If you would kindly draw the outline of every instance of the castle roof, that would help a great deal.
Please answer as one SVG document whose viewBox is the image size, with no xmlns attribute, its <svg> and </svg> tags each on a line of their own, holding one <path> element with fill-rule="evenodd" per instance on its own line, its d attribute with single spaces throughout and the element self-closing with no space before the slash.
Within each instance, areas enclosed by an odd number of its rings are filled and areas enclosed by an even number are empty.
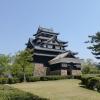
<svg viewBox="0 0 100 100">
<path fill-rule="evenodd" d="M 49 61 L 49 64 L 53 65 L 51 64 L 62 63 L 79 63 L 80 65 L 81 61 L 81 60 L 73 55 L 75 55 L 76 54 L 70 51 L 67 52 L 63 53 L 56 56 L 56 57 Z M 68 55 L 72 55 L 72 57 L 68 57 Z"/>
</svg>

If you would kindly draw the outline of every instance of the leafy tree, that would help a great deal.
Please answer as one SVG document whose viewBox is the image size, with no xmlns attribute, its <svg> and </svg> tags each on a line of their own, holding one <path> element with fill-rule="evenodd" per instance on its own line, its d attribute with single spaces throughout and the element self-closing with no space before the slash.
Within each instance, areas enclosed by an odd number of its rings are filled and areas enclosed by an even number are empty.
<svg viewBox="0 0 100 100">
<path fill-rule="evenodd" d="M 26 50 L 20 51 L 16 54 L 15 60 L 13 66 L 13 73 L 16 74 L 17 74 L 22 72 L 23 76 L 24 82 L 26 81 L 26 74 L 29 73 L 33 73 L 33 62 L 32 64 L 33 60 L 33 50 L 29 49 L 24 49 Z"/>
<path fill-rule="evenodd" d="M 82 72 L 83 74 L 87 74 L 90 73 L 91 70 L 96 68 L 96 67 L 92 59 L 87 59 L 83 61 L 82 68 Z"/>
<path fill-rule="evenodd" d="M 0 74 L 3 75 L 1 74 L 5 75 L 9 74 L 8 75 L 10 74 L 11 64 L 11 57 L 9 55 L 5 55 L 4 54 L 0 55 Z"/>
<path fill-rule="evenodd" d="M 94 56 L 98 59 L 100 59 L 100 32 L 97 32 L 95 35 L 89 36 L 90 40 L 85 43 L 90 43 L 90 46 L 87 48 L 91 50 L 93 55 L 96 55 Z"/>
</svg>

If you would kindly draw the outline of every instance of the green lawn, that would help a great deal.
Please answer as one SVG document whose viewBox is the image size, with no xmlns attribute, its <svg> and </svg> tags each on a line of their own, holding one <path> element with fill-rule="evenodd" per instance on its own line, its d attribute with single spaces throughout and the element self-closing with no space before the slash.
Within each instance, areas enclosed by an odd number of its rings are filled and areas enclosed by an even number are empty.
<svg viewBox="0 0 100 100">
<path fill-rule="evenodd" d="M 98 93 L 98 92 L 86 89 L 79 86 L 80 81 L 78 80 L 71 79 L 67 79 L 67 80 L 50 81 L 32 82 L 34 83 L 17 83 L 19 84 L 9 85 L 11 86 L 25 91 L 30 92 L 39 96 L 43 97 L 50 98 L 50 100 L 100 100 L 100 93 Z"/>
</svg>

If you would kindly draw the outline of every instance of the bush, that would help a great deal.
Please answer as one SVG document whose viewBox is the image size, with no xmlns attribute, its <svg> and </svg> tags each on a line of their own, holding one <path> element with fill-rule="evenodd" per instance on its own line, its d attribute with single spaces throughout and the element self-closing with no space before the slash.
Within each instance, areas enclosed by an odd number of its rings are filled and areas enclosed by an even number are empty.
<svg viewBox="0 0 100 100">
<path fill-rule="evenodd" d="M 39 77 L 29 76 L 31 77 L 27 77 L 26 81 L 27 79 L 27 82 L 33 82 L 40 81 L 40 77 Z"/>
<path fill-rule="evenodd" d="M 12 88 L 8 86 L 1 85 L 0 88 L 0 100 L 47 100 L 49 99 L 42 98 L 40 97 L 27 92 L 22 91 L 14 88 Z"/>
<path fill-rule="evenodd" d="M 73 79 L 71 78 L 79 79 L 82 77 L 80 76 L 70 76 L 72 75 L 68 76 L 70 75 L 66 76 L 54 75 L 50 75 L 52 76 L 41 76 L 43 77 L 37 76 L 27 76 L 26 79 L 27 82 L 31 82 L 42 81 L 57 80 L 66 79 Z M 0 84 L 11 84 L 23 82 L 23 77 L 20 76 L 19 78 L 15 77 L 11 78 L 0 78 Z"/>
<path fill-rule="evenodd" d="M 19 83 L 20 82 L 18 78 L 0 78 L 0 84 L 10 84 Z"/>
<path fill-rule="evenodd" d="M 18 78 L 8 78 L 8 80 L 7 84 L 11 84 L 18 83 L 20 82 Z"/>
<path fill-rule="evenodd" d="M 81 83 L 87 87 L 85 88 L 88 88 L 94 90 L 98 90 L 96 91 L 100 92 L 100 77 L 96 77 L 99 75 L 94 75 L 90 76 L 88 75 L 84 75 L 86 76 L 82 76 L 81 79 Z"/>
<path fill-rule="evenodd" d="M 87 88 L 93 89 L 93 90 L 97 89 L 97 85 L 98 83 L 98 87 L 99 89 L 100 77 L 95 77 L 90 79 L 89 79 L 87 84 Z"/>
<path fill-rule="evenodd" d="M 43 81 L 56 80 L 67 79 L 69 77 L 65 76 L 44 76 L 39 78 L 41 79 L 39 80 Z"/>
<path fill-rule="evenodd" d="M 75 74 L 74 79 L 81 79 L 81 75 L 76 75 Z"/>
<path fill-rule="evenodd" d="M 32 82 L 41 81 L 45 81 L 54 80 L 58 80 L 65 79 L 72 78 L 72 76 L 64 76 L 56 75 L 52 75 L 50 76 L 46 76 L 38 77 L 40 76 L 35 77 L 33 76 L 27 77 L 26 81 L 27 79 L 27 82 Z"/>
<path fill-rule="evenodd" d="M 8 78 L 0 78 L 0 84 L 7 84 L 8 82 Z"/>
<path fill-rule="evenodd" d="M 80 80 L 81 78 L 81 84 L 86 85 L 87 87 L 88 80 L 94 77 L 92 76 L 81 76 Z"/>
<path fill-rule="evenodd" d="M 100 79 L 99 82 L 97 84 L 97 91 L 100 92 Z"/>
</svg>

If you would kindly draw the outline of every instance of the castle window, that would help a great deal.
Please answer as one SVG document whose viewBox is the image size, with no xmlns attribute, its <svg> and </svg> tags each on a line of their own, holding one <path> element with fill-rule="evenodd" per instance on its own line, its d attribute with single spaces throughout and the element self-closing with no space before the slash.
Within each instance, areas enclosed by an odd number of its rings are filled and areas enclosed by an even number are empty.
<svg viewBox="0 0 100 100">
<path fill-rule="evenodd" d="M 61 50 L 64 50 L 64 47 L 61 47 Z"/>
<path fill-rule="evenodd" d="M 48 48 L 53 48 L 53 46 L 52 45 L 48 45 Z"/>
<path fill-rule="evenodd" d="M 37 42 L 41 42 L 41 40 L 37 40 Z"/>
<path fill-rule="evenodd" d="M 60 46 L 55 46 L 56 49 L 60 49 Z"/>
<path fill-rule="evenodd" d="M 44 44 L 43 47 L 46 48 L 46 44 Z"/>
<path fill-rule="evenodd" d="M 63 67 L 67 67 L 67 64 L 63 63 L 62 66 Z"/>
<path fill-rule="evenodd" d="M 53 45 L 53 49 L 55 49 L 55 45 Z"/>
</svg>

